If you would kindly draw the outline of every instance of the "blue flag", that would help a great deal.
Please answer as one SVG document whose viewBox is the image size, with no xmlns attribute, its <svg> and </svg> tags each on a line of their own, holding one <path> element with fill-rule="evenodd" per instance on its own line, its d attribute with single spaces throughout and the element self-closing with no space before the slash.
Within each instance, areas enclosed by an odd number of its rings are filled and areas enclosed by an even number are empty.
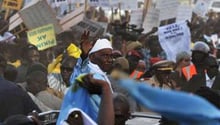
<svg viewBox="0 0 220 125">
<path fill-rule="evenodd" d="M 179 124 L 184 125 L 220 125 L 220 111 L 214 106 L 204 99 L 198 96 L 183 92 L 170 90 L 163 90 L 159 88 L 154 88 L 150 86 L 146 83 L 142 83 L 132 80 L 120 80 L 119 84 L 128 91 L 131 96 L 133 96 L 136 101 L 144 106 L 149 109 L 160 114 L 165 117 L 171 120 L 177 121 Z"/>
</svg>

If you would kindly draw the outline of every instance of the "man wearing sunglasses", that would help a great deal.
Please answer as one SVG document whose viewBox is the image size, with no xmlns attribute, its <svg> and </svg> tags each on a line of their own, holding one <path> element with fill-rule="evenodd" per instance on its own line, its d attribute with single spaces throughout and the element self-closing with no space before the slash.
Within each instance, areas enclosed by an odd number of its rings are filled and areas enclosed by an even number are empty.
<svg viewBox="0 0 220 125">
<path fill-rule="evenodd" d="M 189 82 L 190 83 L 187 83 L 184 89 L 185 91 L 192 92 L 196 92 L 199 88 L 204 86 L 208 87 L 212 89 L 220 90 L 220 86 L 219 81 L 220 83 L 220 73 L 218 69 L 219 68 L 218 61 L 217 63 L 216 57 L 210 55 L 206 58 L 205 62 L 204 75 L 203 73 L 199 73 L 194 76 Z"/>
</svg>

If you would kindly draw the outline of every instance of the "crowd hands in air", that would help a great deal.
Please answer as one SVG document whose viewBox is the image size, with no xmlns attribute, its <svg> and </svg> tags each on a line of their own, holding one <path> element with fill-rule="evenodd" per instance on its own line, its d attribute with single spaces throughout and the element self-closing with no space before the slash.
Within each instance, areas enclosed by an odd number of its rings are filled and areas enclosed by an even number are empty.
<svg viewBox="0 0 220 125">
<path fill-rule="evenodd" d="M 137 29 L 132 32 L 125 30 L 128 26 L 127 22 L 117 20 L 109 24 L 109 32 L 112 36 L 106 35 L 95 38 L 91 38 L 89 32 L 86 31 L 82 34 L 81 39 L 75 39 L 73 31 L 65 31 L 57 35 L 57 45 L 51 48 L 41 51 L 34 45 L 29 44 L 25 34 L 19 38 L 3 40 L 0 44 L 0 85 L 0 122 L 4 125 L 37 125 L 46 124 L 41 119 L 40 113 L 55 110 L 59 110 L 59 117 L 55 118 L 56 122 L 50 124 L 65 125 L 125 125 L 127 120 L 131 118 L 131 113 L 136 112 L 150 112 L 153 108 L 143 101 L 148 101 L 157 102 L 158 99 L 163 106 L 156 105 L 160 110 L 152 110 L 162 115 L 159 124 L 164 125 L 179 124 L 182 122 L 177 118 L 169 117 L 165 116 L 174 110 L 166 110 L 166 114 L 160 113 L 171 103 L 178 107 L 176 102 L 165 102 L 172 97 L 178 101 L 181 100 L 184 106 L 184 99 L 179 98 L 179 93 L 183 93 L 190 97 L 198 95 L 210 103 L 217 109 L 220 107 L 220 95 L 219 97 L 220 83 L 219 63 L 220 53 L 220 44 L 214 44 L 209 38 L 214 34 L 218 35 L 220 31 L 219 18 L 219 14 L 214 13 L 210 13 L 208 20 L 204 21 L 202 18 L 194 16 L 192 20 L 188 25 L 190 27 L 192 44 L 191 53 L 183 51 L 176 55 L 176 62 L 167 59 L 167 55 L 160 45 L 158 38 L 156 34 L 158 28 L 154 28 L 149 32 L 145 34 L 141 33 L 141 29 Z M 122 85 L 124 79 L 132 79 L 135 87 L 131 89 Z M 158 90 L 157 96 L 143 99 L 144 94 L 149 95 Z M 0 26 L 3 27 L 9 23 L 1 19 Z M 163 94 L 164 90 L 166 90 L 163 99 L 158 95 Z M 143 85 L 142 89 L 136 90 L 139 85 Z M 7 30 L 1 30 L 1 35 L 8 31 Z M 185 110 L 194 108 L 187 105 Z M 171 92 L 171 97 L 167 96 L 166 93 Z M 135 96 L 138 91 L 141 97 Z M 182 112 L 176 109 L 181 117 Z"/>
</svg>

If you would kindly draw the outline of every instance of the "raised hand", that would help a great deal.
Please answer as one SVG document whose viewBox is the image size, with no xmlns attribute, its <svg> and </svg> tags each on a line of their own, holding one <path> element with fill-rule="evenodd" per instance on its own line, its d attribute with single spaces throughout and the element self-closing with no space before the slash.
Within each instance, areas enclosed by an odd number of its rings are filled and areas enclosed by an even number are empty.
<svg viewBox="0 0 220 125">
<path fill-rule="evenodd" d="M 97 79 L 94 79 L 92 74 L 88 74 L 82 78 L 82 81 L 80 85 L 88 90 L 90 94 L 102 94 L 102 89 L 108 87 L 108 83 L 105 81 Z"/>
<path fill-rule="evenodd" d="M 81 36 L 81 43 L 80 44 L 82 52 L 82 56 L 85 56 L 83 57 L 88 56 L 88 54 L 90 50 L 93 46 L 93 41 L 92 43 L 89 39 L 90 32 L 88 31 L 84 31 L 84 32 Z"/>
</svg>

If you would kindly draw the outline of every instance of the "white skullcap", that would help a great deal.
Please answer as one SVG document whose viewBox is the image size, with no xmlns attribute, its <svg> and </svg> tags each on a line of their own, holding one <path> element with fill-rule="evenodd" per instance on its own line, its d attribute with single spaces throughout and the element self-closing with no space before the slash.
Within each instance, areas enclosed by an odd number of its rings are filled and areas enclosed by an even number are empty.
<svg viewBox="0 0 220 125">
<path fill-rule="evenodd" d="M 89 55 L 92 53 L 96 52 L 103 49 L 113 49 L 110 41 L 106 39 L 98 39 L 91 50 L 90 49 Z"/>
</svg>

